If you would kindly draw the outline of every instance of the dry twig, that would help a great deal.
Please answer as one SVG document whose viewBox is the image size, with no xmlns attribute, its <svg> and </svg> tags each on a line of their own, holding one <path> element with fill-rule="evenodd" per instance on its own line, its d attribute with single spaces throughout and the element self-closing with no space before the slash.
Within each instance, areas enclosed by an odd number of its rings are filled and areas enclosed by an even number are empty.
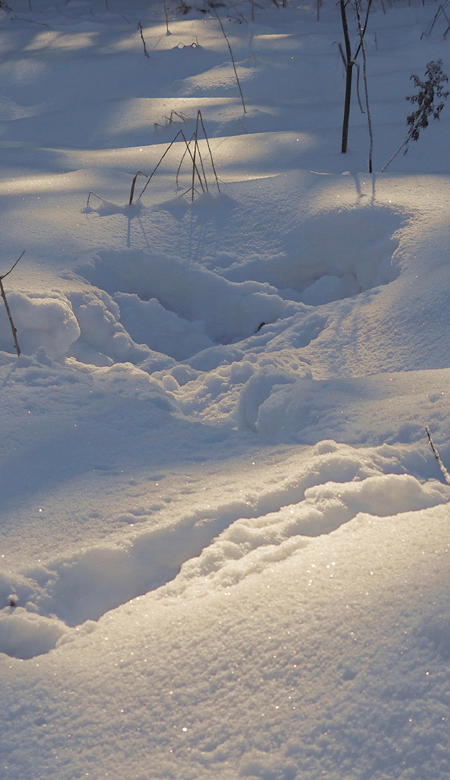
<svg viewBox="0 0 450 780">
<path fill-rule="evenodd" d="M 212 3 L 211 7 L 218 20 L 229 50 L 232 63 L 236 80 L 238 87 L 241 99 L 244 113 L 247 113 L 247 111 L 241 86 L 237 72 L 236 66 L 231 46 L 229 40 L 227 36 L 221 19 L 216 8 Z"/>
<path fill-rule="evenodd" d="M 433 453 L 437 461 L 437 462 L 447 484 L 450 485 L 450 475 L 443 463 L 441 459 L 438 451 L 433 442 L 428 426 L 425 426 L 429 442 Z"/>
<path fill-rule="evenodd" d="M 179 165 L 177 170 L 176 177 L 176 187 L 180 186 L 179 185 L 179 177 L 181 169 L 183 163 L 187 153 L 189 153 L 192 162 L 193 168 L 193 172 L 196 172 L 201 188 L 204 193 L 205 189 L 201 178 L 198 169 L 194 156 L 190 148 L 190 145 L 193 140 L 195 144 L 196 131 L 195 130 L 188 142 L 182 130 L 180 132 L 186 145 L 186 148 L 183 154 Z M 183 195 L 196 189 L 191 187 L 183 193 Z M 206 176 L 205 178 L 205 184 L 206 182 Z M 207 190 L 207 183 L 206 188 Z M 203 168 L 203 162 L 202 165 Z"/>
<path fill-rule="evenodd" d="M 130 191 L 129 201 L 129 205 L 132 205 L 136 182 L 139 175 L 141 175 L 147 178 L 148 178 L 147 174 L 146 174 L 141 171 L 137 171 L 133 178 Z"/>
<path fill-rule="evenodd" d="M 138 26 L 138 28 L 140 32 L 140 36 L 143 44 L 144 51 L 144 55 L 148 58 L 150 58 L 150 56 L 148 53 L 145 40 L 144 37 L 142 24 L 139 21 Z"/>
<path fill-rule="evenodd" d="M 90 202 L 91 196 L 94 196 L 95 197 L 103 203 L 105 203 L 105 201 L 102 197 L 97 195 L 97 194 L 92 191 L 89 191 L 86 204 L 86 209 L 91 208 L 90 206 Z"/>
<path fill-rule="evenodd" d="M 21 352 L 18 341 L 17 334 L 17 330 L 14 325 L 10 309 L 7 300 L 3 284 L 3 280 L 13 271 L 24 254 L 25 250 L 24 250 L 19 257 L 15 262 L 8 272 L 0 276 L 0 293 L 5 305 L 6 310 L 10 324 L 11 329 L 16 350 L 18 356 L 20 356 Z"/>
<path fill-rule="evenodd" d="M 163 153 L 149 176 L 140 170 L 136 172 L 132 180 L 128 204 L 130 207 L 133 203 L 138 176 L 144 176 L 146 181 L 136 201 L 140 201 L 152 179 L 166 156 L 179 138 L 184 142 L 185 148 L 178 166 L 176 174 L 176 185 L 178 188 L 181 169 L 187 154 L 192 164 L 191 175 L 191 185 L 183 194 L 191 193 L 191 197 L 193 201 L 195 193 L 199 192 L 195 185 L 197 179 L 203 193 L 209 190 L 204 161 L 200 148 L 199 137 L 200 127 L 203 132 L 210 160 L 211 167 L 219 193 L 220 191 L 219 181 L 201 111 L 199 109 L 197 113 L 195 130 L 188 142 L 182 128 L 178 131 Z M 91 197 L 95 197 L 102 203 L 110 203 L 90 190 L 87 198 L 86 211 L 91 210 L 90 203 Z M 167 120 L 170 125 L 174 115 L 179 117 L 184 123 L 189 117 L 173 110 Z M 193 141 L 193 149 L 190 148 Z"/>
<path fill-rule="evenodd" d="M 138 198 L 139 201 L 147 188 L 152 178 L 156 172 L 165 157 L 177 139 L 182 133 L 181 129 L 176 135 L 163 154 L 155 167 L 152 172 L 148 177 L 147 181 L 142 190 Z"/>
<path fill-rule="evenodd" d="M 208 150 L 210 158 L 211 164 L 214 174 L 218 191 L 220 192 L 219 182 L 214 162 L 213 157 L 205 127 L 201 111 L 199 109 L 198 114 L 204 135 Z"/>
</svg>

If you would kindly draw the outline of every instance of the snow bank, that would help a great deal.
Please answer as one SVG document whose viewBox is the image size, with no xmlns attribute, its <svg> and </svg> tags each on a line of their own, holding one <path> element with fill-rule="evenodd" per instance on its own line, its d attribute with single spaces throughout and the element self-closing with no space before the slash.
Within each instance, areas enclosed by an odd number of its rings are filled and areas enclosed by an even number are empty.
<svg viewBox="0 0 450 780">
<path fill-rule="evenodd" d="M 149 350 L 134 343 L 119 321 L 120 309 L 109 296 L 101 291 L 65 293 L 55 292 L 50 294 L 10 292 L 7 296 L 21 351 L 27 355 L 33 354 L 40 348 L 44 348 L 48 356 L 55 360 L 60 360 L 66 356 L 75 356 L 84 362 L 89 362 L 101 365 L 111 365 L 113 361 L 120 362 L 136 362 L 146 358 L 151 354 Z M 12 352 L 14 348 L 10 325 L 4 305 L 0 309 L 0 349 Z"/>
<path fill-rule="evenodd" d="M 47 294 L 10 292 L 7 296 L 14 324 L 17 330 L 18 339 L 20 348 L 25 354 L 32 354 L 42 346 L 52 359 L 59 359 L 65 355 L 70 347 L 78 338 L 80 334 L 80 329 L 71 307 L 66 298 L 61 293 Z M 10 352 L 14 351 L 14 343 L 12 337 L 11 329 L 5 308 L 2 303 L 0 307 L 0 349 Z"/>
<path fill-rule="evenodd" d="M 54 618 L 50 619 L 30 612 L 20 607 L 9 607 L 0 611 L 0 653 L 4 653 L 15 658 L 27 659 L 47 653 L 55 647 L 58 641 L 68 630 L 65 624 Z"/>
<path fill-rule="evenodd" d="M 96 362 L 97 364 L 117 362 L 137 362 L 149 356 L 149 350 L 135 344 L 130 336 L 119 322 L 120 310 L 116 303 L 107 295 L 101 291 L 71 293 L 70 298 L 80 329 L 80 341 L 73 346 L 70 354 L 86 362 Z"/>
<path fill-rule="evenodd" d="M 166 523 L 132 532 L 114 544 L 95 544 L 76 553 L 27 568 L 21 575 L 4 580 L 3 593 L 15 591 L 26 608 L 73 626 L 98 619 L 106 612 L 142 594 L 155 590 L 157 599 L 189 592 L 204 595 L 233 586 L 245 578 L 268 570 L 274 563 L 286 560 L 309 546 L 313 538 L 329 534 L 345 524 L 357 520 L 362 513 L 374 518 L 433 507 L 450 500 L 450 488 L 434 480 L 422 484 L 411 475 L 380 472 L 398 468 L 396 450 L 355 450 L 329 441 L 320 443 L 308 458 L 299 463 L 298 476 L 277 483 L 261 486 L 258 490 L 189 510 L 186 504 L 178 514 L 169 515 Z M 140 510 L 147 521 L 152 520 L 152 509 Z M 136 523 L 136 513 L 122 521 Z M 5 625 L 4 636 L 6 640 L 10 623 Z"/>
<path fill-rule="evenodd" d="M 190 323 L 167 311 L 155 301 L 142 302 L 135 296 L 119 295 L 116 302 L 103 290 L 89 290 L 65 294 L 56 292 L 49 295 L 29 293 L 10 292 L 7 296 L 21 351 L 29 356 L 42 347 L 51 359 L 60 360 L 65 357 L 74 357 L 81 362 L 102 366 L 123 362 L 139 363 L 147 360 L 148 364 L 154 363 L 157 358 L 154 352 L 163 352 L 180 360 L 212 345 L 212 341 L 206 336 L 202 323 Z M 14 352 L 14 344 L 5 306 L 0 306 L 0 350 Z M 126 330 L 127 325 L 132 329 L 135 340 Z"/>
<path fill-rule="evenodd" d="M 374 518 L 410 511 L 416 511 L 448 502 L 450 498 L 450 488 L 434 481 L 423 485 L 410 475 L 389 475 L 367 477 L 360 481 L 345 483 L 329 482 L 305 489 L 303 500 L 295 504 L 283 506 L 280 510 L 257 516 L 238 519 L 233 523 L 196 559 L 192 559 L 184 564 L 178 577 L 166 592 L 179 594 L 188 586 L 192 587 L 196 594 L 217 587 L 222 589 L 233 586 L 243 578 L 263 571 L 274 562 L 285 560 L 309 544 L 307 537 L 315 537 L 330 533 L 363 513 Z"/>
<path fill-rule="evenodd" d="M 4 694 L 4 761 L 23 775 L 37 763 L 41 777 L 48 773 L 47 754 L 68 762 L 68 771 L 57 768 L 58 775 L 96 774 L 149 776 L 148 755 L 152 756 L 151 776 L 229 780 L 233 777 L 275 778 L 372 776 L 378 780 L 446 776 L 448 764 L 447 687 L 448 662 L 438 639 L 445 636 L 448 614 L 448 512 L 446 506 L 377 519 L 362 515 L 335 533 L 314 540 L 286 559 L 270 562 L 264 570 L 228 588 L 218 588 L 196 599 L 193 592 L 162 600 L 149 593 L 104 616 L 95 628 L 74 641 L 61 640 L 56 652 L 25 665 L 8 658 L 5 669 L 9 685 Z M 114 750 L 105 738 L 105 733 L 114 735 Z"/>
<path fill-rule="evenodd" d="M 286 349 L 265 354 L 265 365 L 245 384 L 239 388 L 239 396 L 236 400 L 236 418 L 243 429 L 250 429 L 269 442 L 293 441 L 307 443 L 315 443 L 328 436 L 349 443 L 380 445 L 384 442 L 392 443 L 427 444 L 425 426 L 429 424 L 434 432 L 443 424 L 442 410 L 449 370 L 387 373 L 342 379 L 315 380 L 311 378 L 311 370 L 306 363 L 303 369 L 289 367 L 289 356 L 294 357 L 295 349 Z M 446 455 L 448 432 L 446 427 L 441 440 Z M 279 358 L 283 355 L 284 366 Z M 276 373 L 283 366 L 282 372 Z"/>
</svg>

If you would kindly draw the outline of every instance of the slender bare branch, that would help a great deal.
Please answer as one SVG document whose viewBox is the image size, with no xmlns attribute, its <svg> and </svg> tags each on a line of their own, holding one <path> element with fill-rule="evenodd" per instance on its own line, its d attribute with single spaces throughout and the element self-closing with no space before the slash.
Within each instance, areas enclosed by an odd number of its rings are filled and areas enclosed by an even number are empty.
<svg viewBox="0 0 450 780">
<path fill-rule="evenodd" d="M 180 163 L 177 169 L 177 173 L 175 177 L 175 186 L 178 187 L 179 185 L 179 179 L 180 175 L 181 167 L 188 152 L 190 152 L 189 145 L 194 137 L 194 134 L 192 134 L 188 142 L 186 139 L 186 148 L 183 153 L 181 157 Z"/>
<path fill-rule="evenodd" d="M 341 43 L 339 43 L 337 44 L 340 52 L 344 68 L 348 67 L 347 66 L 347 63 L 343 50 Z"/>
<path fill-rule="evenodd" d="M 360 49 L 361 49 L 364 38 L 367 28 L 368 20 L 372 4 L 372 0 L 368 0 L 364 22 L 361 28 L 360 41 L 355 53 L 354 60 L 358 57 Z"/>
<path fill-rule="evenodd" d="M 450 485 L 450 475 L 443 463 L 441 459 L 438 451 L 434 444 L 431 436 L 430 431 L 428 426 L 425 427 L 428 439 L 433 453 L 437 461 L 437 462 L 447 484 Z"/>
<path fill-rule="evenodd" d="M 247 111 L 241 86 L 240 81 L 238 76 L 235 62 L 231 46 L 229 40 L 227 36 L 221 19 L 217 11 L 216 7 L 212 4 L 212 9 L 218 20 L 229 50 L 232 63 L 236 80 L 238 87 L 241 99 L 244 113 L 247 113 Z"/>
<path fill-rule="evenodd" d="M 147 58 L 150 58 L 150 55 L 148 53 L 144 36 L 143 32 L 143 28 L 141 22 L 138 23 L 138 28 L 140 32 L 140 36 L 143 44 L 144 54 Z"/>
<path fill-rule="evenodd" d="M 8 276 L 14 269 L 17 265 L 23 256 L 25 252 L 25 250 L 23 250 L 23 251 L 17 260 L 15 261 L 13 265 L 8 272 L 0 276 L 1 281 L 2 280 Z"/>
<path fill-rule="evenodd" d="M 140 200 L 145 191 L 149 184 L 153 176 L 156 172 L 165 157 L 177 139 L 182 133 L 181 129 L 176 135 L 163 154 L 152 172 L 148 178 L 147 181 L 138 198 Z"/>
<path fill-rule="evenodd" d="M 93 196 L 100 200 L 103 204 L 105 202 L 103 198 L 92 191 L 91 190 L 88 194 L 86 206 L 86 208 L 89 208 L 90 206 L 90 200 L 91 196 Z"/>
<path fill-rule="evenodd" d="M 179 183 L 179 176 L 182 165 L 186 155 L 189 151 L 192 160 L 192 154 L 190 150 L 190 146 L 189 146 L 194 137 L 194 132 L 188 142 L 186 138 L 185 137 L 186 148 L 182 156 L 177 170 L 176 177 L 176 186 L 178 189 Z"/>
<path fill-rule="evenodd" d="M 136 182 L 139 175 L 141 175 L 147 178 L 149 176 L 141 171 L 137 171 L 134 177 L 133 178 L 130 191 L 129 204 L 130 206 L 133 202 L 133 198 L 135 189 Z"/>
<path fill-rule="evenodd" d="M 187 153 L 190 155 L 193 166 L 197 174 L 198 179 L 203 192 L 205 191 L 198 168 L 194 160 L 194 157 L 190 148 L 190 143 L 194 140 L 195 136 L 195 130 L 188 142 L 182 130 L 180 132 L 184 141 L 186 145 L 186 149 L 183 154 L 179 165 L 177 170 L 176 179 L 176 185 L 178 188 L 179 182 L 179 176 L 182 165 L 183 162 Z M 188 191 L 190 191 L 190 187 Z"/>
<path fill-rule="evenodd" d="M 202 156 L 199 143 L 197 137 L 197 150 L 203 176 L 206 191 L 209 191 L 208 186 L 204 165 Z"/>
<path fill-rule="evenodd" d="M 365 112 L 362 105 L 360 93 L 360 69 L 359 65 L 356 61 L 354 64 L 357 70 L 356 87 L 357 98 L 359 107 L 361 113 L 364 114 Z"/>
<path fill-rule="evenodd" d="M 361 22 L 361 17 L 360 0 L 355 0 L 355 4 L 360 38 L 360 43 L 363 60 L 363 74 L 365 97 L 366 109 L 368 126 L 369 138 L 368 168 L 368 172 L 372 174 L 373 164 L 372 160 L 373 154 L 373 132 L 370 109 L 368 88 L 367 69 L 367 59 L 364 38 L 364 31 Z"/>
<path fill-rule="evenodd" d="M 211 164 L 215 177 L 218 190 L 220 193 L 220 189 L 218 177 L 215 166 L 210 145 L 207 133 L 205 127 L 201 111 L 198 111 L 200 121 L 205 138 L 210 158 Z"/>
<path fill-rule="evenodd" d="M 194 200 L 194 187 L 195 179 L 196 159 L 196 155 L 198 143 L 198 134 L 199 118 L 197 113 L 196 127 L 194 135 L 194 150 L 193 157 L 192 180 L 192 200 Z"/>
<path fill-rule="evenodd" d="M 7 277 L 14 269 L 24 254 L 25 250 L 24 250 L 19 257 L 15 262 L 8 272 L 0 276 L 0 294 L 4 302 L 12 333 L 16 351 L 18 356 L 20 356 L 21 352 L 17 336 L 17 330 L 14 325 L 9 305 L 7 300 L 6 295 L 3 284 L 3 279 Z"/>
</svg>

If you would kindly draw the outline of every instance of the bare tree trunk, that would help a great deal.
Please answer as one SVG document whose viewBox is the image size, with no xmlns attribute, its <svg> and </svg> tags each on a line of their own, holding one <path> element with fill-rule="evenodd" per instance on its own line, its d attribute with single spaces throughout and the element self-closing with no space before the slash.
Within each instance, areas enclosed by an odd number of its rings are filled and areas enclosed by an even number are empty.
<svg viewBox="0 0 450 780">
<path fill-rule="evenodd" d="M 351 100 L 353 66 L 354 62 L 351 53 L 351 48 L 346 11 L 346 0 L 340 0 L 340 7 L 342 24 L 344 36 L 345 52 L 346 83 L 345 87 L 344 110 L 342 133 L 341 153 L 347 153 L 348 134 Z"/>
<path fill-rule="evenodd" d="M 346 72 L 346 80 L 344 104 L 344 111 L 342 133 L 341 153 L 347 153 L 349 120 L 350 116 L 352 86 L 353 68 L 363 44 L 364 36 L 366 32 L 369 14 L 372 2 L 372 0 L 368 0 L 364 23 L 364 25 L 359 24 L 359 42 L 354 56 L 352 56 L 346 9 L 349 0 L 339 0 L 345 48 L 345 56 L 340 45 L 339 46 L 344 65 Z"/>
<path fill-rule="evenodd" d="M 351 101 L 352 81 L 353 63 L 351 62 L 347 65 L 346 72 L 346 85 L 345 90 L 344 111 L 342 133 L 341 153 L 346 153 L 347 151 L 349 122 Z"/>
</svg>

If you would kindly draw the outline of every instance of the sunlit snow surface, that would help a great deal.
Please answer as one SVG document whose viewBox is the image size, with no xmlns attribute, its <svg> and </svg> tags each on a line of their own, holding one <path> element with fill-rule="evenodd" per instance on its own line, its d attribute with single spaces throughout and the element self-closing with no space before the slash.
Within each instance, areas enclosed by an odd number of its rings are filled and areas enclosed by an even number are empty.
<svg viewBox="0 0 450 780">
<path fill-rule="evenodd" d="M 449 335 L 450 162 L 447 109 L 384 174 L 367 175 L 368 128 L 354 96 L 347 156 L 339 154 L 343 93 L 340 17 L 335 4 L 317 6 L 256 4 L 253 24 L 250 4 L 217 6 L 233 51 L 246 105 L 244 114 L 226 42 L 215 14 L 195 9 L 183 16 L 168 2 L 168 35 L 163 4 L 126 0 L 11 0 L 12 12 L 0 11 L 0 212 L 3 276 L 24 249 L 26 255 L 3 282 L 22 353 L 16 358 L 7 310 L 0 304 L 1 470 L 0 535 L 0 779 L 23 780 L 238 780 L 444 780 L 450 774 L 450 681 L 449 492 L 426 439 L 427 425 L 446 465 L 450 465 Z M 444 18 L 422 38 L 437 8 L 413 2 L 372 9 L 366 41 L 376 171 L 380 169 L 405 136 L 412 72 L 422 77 L 428 62 L 441 58 L 446 73 L 450 68 Z M 193 184 L 185 152 L 181 135 L 168 151 L 141 197 L 146 178 L 139 176 L 130 206 L 130 187 L 137 170 L 150 175 L 180 128 L 190 139 L 199 109 L 208 132 L 218 183 L 205 139 L 199 143 L 209 191 L 186 192 Z"/>
</svg>

